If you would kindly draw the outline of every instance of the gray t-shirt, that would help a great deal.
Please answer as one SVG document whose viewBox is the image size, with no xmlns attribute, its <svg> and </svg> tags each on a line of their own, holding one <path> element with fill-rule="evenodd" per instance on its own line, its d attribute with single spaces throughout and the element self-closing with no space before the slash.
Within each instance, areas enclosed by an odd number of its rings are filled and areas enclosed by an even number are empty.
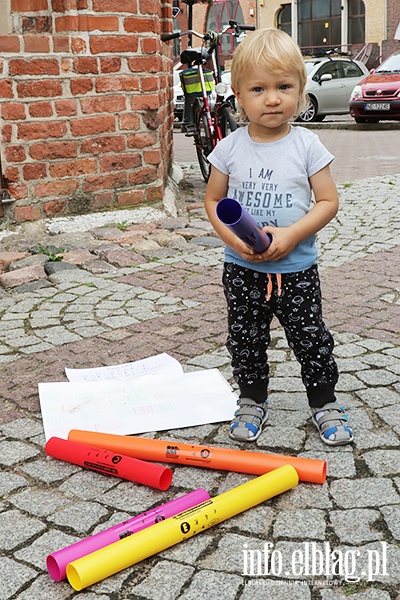
<svg viewBox="0 0 400 600">
<path fill-rule="evenodd" d="M 257 143 L 252 140 L 248 132 L 248 126 L 241 127 L 219 142 L 208 158 L 210 162 L 216 169 L 229 176 L 229 186 L 227 196 L 236 199 L 252 216 L 260 227 L 266 225 L 285 227 L 294 223 L 308 213 L 311 207 L 312 195 L 309 178 L 330 163 L 334 157 L 319 140 L 318 136 L 309 130 L 299 126 L 291 126 L 289 134 L 280 140 L 269 143 Z M 314 235 L 300 243 L 296 247 L 289 255 L 275 262 L 252 263 L 244 260 L 227 245 L 225 252 L 225 260 L 262 272 L 275 273 L 285 273 L 301 271 L 307 269 L 316 263 L 318 255 Z"/>
</svg>

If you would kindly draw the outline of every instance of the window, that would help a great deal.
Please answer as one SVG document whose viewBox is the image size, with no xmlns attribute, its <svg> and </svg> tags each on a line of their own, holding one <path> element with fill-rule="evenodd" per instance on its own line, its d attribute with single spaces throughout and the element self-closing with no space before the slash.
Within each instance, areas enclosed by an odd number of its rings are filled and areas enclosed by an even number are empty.
<svg viewBox="0 0 400 600">
<path fill-rule="evenodd" d="M 298 0 L 298 43 L 302 48 L 315 50 L 319 47 L 341 45 L 341 32 L 342 0 Z M 363 0 L 348 0 L 348 44 L 365 43 L 365 6 Z M 278 15 L 278 27 L 291 35 L 291 3 L 284 5 Z"/>
<path fill-rule="evenodd" d="M 206 25 L 206 29 L 220 31 L 223 27 L 223 26 L 228 24 L 229 20 L 235 20 L 239 23 L 244 23 L 244 19 L 239 0 L 214 0 L 208 11 Z M 227 34 L 222 37 L 220 54 L 225 55 L 232 55 L 238 42 L 234 37 Z"/>
<path fill-rule="evenodd" d="M 340 63 L 334 61 L 330 61 L 323 64 L 314 76 L 313 79 L 319 81 L 323 74 L 328 74 L 332 75 L 332 79 L 338 79 L 342 77 L 341 67 Z"/>
<path fill-rule="evenodd" d="M 363 0 L 353 0 L 349 2 L 348 37 L 348 41 L 353 44 L 365 42 L 365 8 Z"/>
<path fill-rule="evenodd" d="M 321 47 L 325 45 L 329 45 L 340 44 L 341 26 L 341 6 L 339 0 L 299 0 L 298 6 L 299 32 L 299 45 L 302 47 Z"/>
<path fill-rule="evenodd" d="M 350 62 L 343 62 L 342 65 L 344 73 L 344 77 L 348 78 L 351 77 L 362 77 L 364 74 L 360 68 L 356 63 Z"/>
</svg>

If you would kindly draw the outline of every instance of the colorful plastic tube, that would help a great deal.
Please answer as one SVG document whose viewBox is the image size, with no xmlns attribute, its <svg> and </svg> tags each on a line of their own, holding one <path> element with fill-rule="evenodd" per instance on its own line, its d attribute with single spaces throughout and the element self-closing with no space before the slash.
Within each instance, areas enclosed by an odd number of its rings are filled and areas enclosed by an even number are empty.
<svg viewBox="0 0 400 600">
<path fill-rule="evenodd" d="M 139 532 L 133 536 L 126 538 L 68 564 L 66 569 L 68 581 L 75 590 L 79 591 L 89 586 L 174 545 L 208 529 L 219 523 L 236 515 L 296 486 L 298 482 L 298 476 L 296 471 L 291 465 L 286 465 L 254 479 L 186 511 Z"/>
<path fill-rule="evenodd" d="M 326 462 L 322 460 L 311 459 L 226 448 L 222 448 L 187 444 L 179 442 L 160 440 L 76 430 L 71 430 L 67 438 L 82 443 L 92 444 L 141 459 L 180 464 L 199 467 L 239 472 L 257 475 L 264 474 L 285 464 L 290 464 L 297 470 L 300 481 L 323 484 L 326 479 Z"/>
<path fill-rule="evenodd" d="M 49 574 L 57 582 L 66 578 L 66 568 L 69 563 L 77 559 L 92 553 L 104 547 L 127 537 L 168 518 L 189 508 L 202 503 L 211 498 L 205 489 L 200 488 L 139 515 L 119 524 L 73 544 L 67 547 L 48 555 L 46 563 Z"/>
<path fill-rule="evenodd" d="M 172 480 L 172 472 L 170 468 L 120 454 L 115 454 L 112 449 L 106 449 L 99 447 L 95 447 L 74 441 L 61 439 L 62 438 L 52 437 L 47 442 L 45 448 L 47 454 L 55 458 L 93 470 L 103 474 L 107 474 L 162 490 L 168 489 Z"/>
<path fill-rule="evenodd" d="M 216 209 L 216 213 L 221 222 L 227 226 L 232 232 L 256 252 L 263 252 L 268 248 L 272 240 L 272 236 L 261 229 L 257 224 L 253 218 L 236 199 L 230 198 L 223 198 L 218 203 Z"/>
</svg>

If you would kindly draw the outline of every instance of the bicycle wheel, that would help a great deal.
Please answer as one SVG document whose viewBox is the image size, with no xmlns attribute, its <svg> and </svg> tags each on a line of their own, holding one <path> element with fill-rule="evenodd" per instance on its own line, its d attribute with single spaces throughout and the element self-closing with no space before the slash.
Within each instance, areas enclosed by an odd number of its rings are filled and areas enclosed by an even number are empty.
<svg viewBox="0 0 400 600">
<path fill-rule="evenodd" d="M 230 133 L 238 128 L 238 125 L 233 115 L 233 111 L 231 107 L 227 106 L 224 106 L 220 108 L 218 119 L 219 117 L 219 123 L 221 128 L 222 136 L 225 137 Z"/>
<path fill-rule="evenodd" d="M 201 172 L 204 180 L 207 182 L 210 174 L 211 166 L 207 158 L 208 154 L 212 151 L 212 143 L 206 117 L 203 111 L 203 105 L 197 98 L 193 104 L 192 108 L 193 114 L 193 120 L 196 129 L 194 137 L 196 147 L 196 151 Z"/>
</svg>

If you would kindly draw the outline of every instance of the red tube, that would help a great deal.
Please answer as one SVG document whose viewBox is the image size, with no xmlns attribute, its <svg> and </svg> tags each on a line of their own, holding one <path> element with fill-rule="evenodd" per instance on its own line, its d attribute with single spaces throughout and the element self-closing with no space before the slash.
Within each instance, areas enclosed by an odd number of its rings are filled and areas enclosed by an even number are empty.
<svg viewBox="0 0 400 600">
<path fill-rule="evenodd" d="M 326 462 L 322 460 L 311 459 L 243 450 L 186 444 L 181 442 L 160 440 L 76 430 L 71 430 L 67 439 L 83 443 L 96 444 L 108 449 L 141 459 L 181 464 L 221 470 L 226 470 L 258 475 L 266 473 L 286 464 L 292 465 L 296 470 L 301 481 L 324 484 L 326 477 Z"/>
<path fill-rule="evenodd" d="M 170 468 L 116 453 L 112 451 L 86 445 L 74 441 L 61 439 L 56 437 L 51 437 L 46 444 L 45 450 L 48 455 L 53 457 L 103 474 L 107 474 L 162 490 L 167 490 L 171 484 L 172 478 L 172 472 Z"/>
</svg>

